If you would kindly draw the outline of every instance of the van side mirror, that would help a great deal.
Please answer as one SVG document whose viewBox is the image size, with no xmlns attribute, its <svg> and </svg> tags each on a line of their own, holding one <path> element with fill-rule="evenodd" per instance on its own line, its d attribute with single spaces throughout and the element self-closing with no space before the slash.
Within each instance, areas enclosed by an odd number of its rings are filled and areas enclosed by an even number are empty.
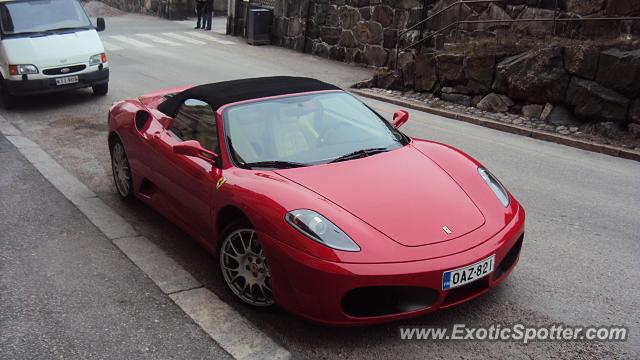
<svg viewBox="0 0 640 360">
<path fill-rule="evenodd" d="M 408 121 L 409 117 L 409 113 L 403 110 L 399 110 L 394 113 L 394 114 L 392 122 L 392 126 L 395 128 L 399 128 L 405 124 Z"/>
<path fill-rule="evenodd" d="M 174 153 L 175 153 L 191 157 L 196 157 L 208 162 L 212 165 L 216 163 L 218 156 L 219 155 L 202 147 L 202 145 L 196 140 L 189 140 L 176 144 L 172 146 Z"/>
<path fill-rule="evenodd" d="M 96 31 L 101 32 L 105 30 L 106 28 L 105 18 L 99 17 L 98 19 L 97 17 Z"/>
</svg>

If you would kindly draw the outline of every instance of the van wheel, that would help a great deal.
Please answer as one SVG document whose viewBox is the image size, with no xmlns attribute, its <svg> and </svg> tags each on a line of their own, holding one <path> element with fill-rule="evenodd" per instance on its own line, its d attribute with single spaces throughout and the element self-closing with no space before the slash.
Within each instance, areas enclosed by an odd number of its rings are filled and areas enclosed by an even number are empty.
<svg viewBox="0 0 640 360">
<path fill-rule="evenodd" d="M 16 98 L 14 95 L 10 94 L 4 83 L 4 79 L 0 78 L 0 96 L 2 103 L 3 107 L 8 110 L 15 108 L 16 104 Z"/>
<path fill-rule="evenodd" d="M 108 83 L 104 83 L 106 84 L 97 85 L 92 87 L 95 96 L 106 96 L 108 92 Z"/>
</svg>

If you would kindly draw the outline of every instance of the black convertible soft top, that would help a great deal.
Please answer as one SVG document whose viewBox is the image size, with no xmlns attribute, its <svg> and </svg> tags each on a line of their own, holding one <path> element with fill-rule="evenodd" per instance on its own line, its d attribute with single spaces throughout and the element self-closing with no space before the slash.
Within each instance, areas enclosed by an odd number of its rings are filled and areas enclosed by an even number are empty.
<svg viewBox="0 0 640 360">
<path fill-rule="evenodd" d="M 209 103 L 214 112 L 224 105 L 240 101 L 282 95 L 317 91 L 340 90 L 338 87 L 315 79 L 299 77 L 276 76 L 278 77 L 266 77 L 245 79 L 214 83 L 197 86 L 186 90 L 166 100 L 158 106 L 158 110 L 171 117 L 177 116 L 181 104 L 188 99 L 196 99 Z"/>
</svg>

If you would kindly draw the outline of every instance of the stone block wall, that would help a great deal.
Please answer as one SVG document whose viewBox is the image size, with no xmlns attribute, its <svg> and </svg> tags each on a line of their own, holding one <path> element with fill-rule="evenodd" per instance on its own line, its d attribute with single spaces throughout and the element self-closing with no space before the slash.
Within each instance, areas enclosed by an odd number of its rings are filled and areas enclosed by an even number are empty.
<svg viewBox="0 0 640 360">
<path fill-rule="evenodd" d="M 398 31 L 406 30 L 422 20 L 422 0 L 276 0 L 271 38 L 275 44 L 327 58 L 377 67 L 388 67 L 394 63 Z M 503 20 L 553 18 L 555 14 L 555 0 L 505 0 L 497 3 L 475 3 L 452 7 L 425 24 L 425 32 L 435 31 L 458 20 Z M 624 16 L 640 16 L 640 0 L 558 0 L 560 18 L 578 18 Z M 556 34 L 563 37 L 586 38 L 619 36 L 624 33 L 640 34 L 640 21 L 590 22 L 557 22 Z M 489 37 L 499 34 L 517 34 L 522 37 L 538 37 L 551 35 L 553 24 L 548 22 L 508 23 L 495 22 L 488 24 L 465 24 L 461 29 L 466 35 L 461 37 L 462 41 L 476 41 L 476 36 Z M 435 14 L 458 0 L 428 1 L 428 14 Z M 409 32 L 400 41 L 402 45 L 412 43 L 419 35 L 419 30 Z"/>
<path fill-rule="evenodd" d="M 290 48 L 341 61 L 365 64 L 376 67 L 386 66 L 395 47 L 398 29 L 402 30 L 417 23 L 421 19 L 422 0 L 279 0 L 276 5 L 274 13 L 273 40 L 276 44 Z"/>
<path fill-rule="evenodd" d="M 494 112 L 512 112 L 528 117 L 540 117 L 545 107 L 549 113 L 545 116 L 561 116 L 566 123 L 579 124 L 588 122 L 607 123 L 618 128 L 632 130 L 640 134 L 640 50 L 637 46 L 626 49 L 591 46 L 585 44 L 563 47 L 558 46 L 531 50 L 514 56 L 484 55 L 463 55 L 443 52 L 414 55 L 407 54 L 401 64 L 399 72 L 379 72 L 372 80 L 359 84 L 360 87 L 378 87 L 395 90 L 412 90 L 432 93 L 444 100 L 466 106 L 474 106 L 482 110 Z"/>
</svg>

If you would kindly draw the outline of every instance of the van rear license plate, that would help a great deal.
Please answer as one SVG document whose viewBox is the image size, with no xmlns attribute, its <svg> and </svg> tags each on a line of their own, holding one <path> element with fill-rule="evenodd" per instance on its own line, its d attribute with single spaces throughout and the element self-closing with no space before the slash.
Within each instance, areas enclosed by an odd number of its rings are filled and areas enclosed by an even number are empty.
<svg viewBox="0 0 640 360">
<path fill-rule="evenodd" d="M 495 254 L 487 258 L 471 265 L 453 270 L 447 271 L 443 273 L 443 290 L 446 290 L 461 286 L 480 279 L 490 274 L 494 269 Z"/>
<path fill-rule="evenodd" d="M 59 86 L 63 85 L 74 84 L 79 82 L 79 80 L 78 76 L 72 76 L 68 77 L 58 78 L 56 80 L 56 85 Z"/>
</svg>

